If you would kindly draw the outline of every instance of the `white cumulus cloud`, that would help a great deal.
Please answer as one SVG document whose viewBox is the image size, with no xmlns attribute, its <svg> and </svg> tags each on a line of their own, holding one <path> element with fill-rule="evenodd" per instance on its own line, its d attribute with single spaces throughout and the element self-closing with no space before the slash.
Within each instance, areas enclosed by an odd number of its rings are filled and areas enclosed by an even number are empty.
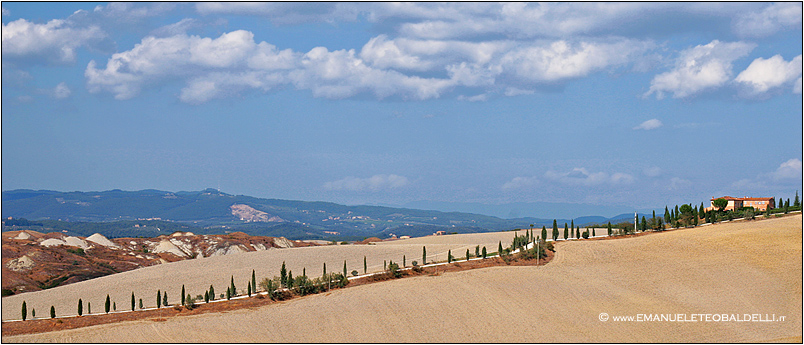
<svg viewBox="0 0 804 345">
<path fill-rule="evenodd" d="M 802 55 L 795 56 L 790 62 L 785 61 L 779 54 L 767 59 L 761 58 L 755 59 L 750 65 L 735 78 L 735 81 L 741 84 L 745 87 L 747 96 L 760 96 L 779 87 L 787 87 L 796 88 L 794 82 L 800 80 L 802 73 Z"/>
<path fill-rule="evenodd" d="M 694 47 L 682 51 L 676 61 L 673 70 L 657 75 L 653 78 L 649 91 L 644 96 L 648 96 L 655 93 L 658 99 L 664 98 L 664 93 L 672 93 L 674 98 L 685 98 L 709 90 L 717 88 L 725 84 L 732 78 L 732 61 L 745 56 L 753 50 L 756 45 L 752 43 L 738 42 L 722 42 L 715 40 L 707 44 Z"/>
<path fill-rule="evenodd" d="M 782 163 L 772 174 L 771 172 L 771 177 L 776 180 L 793 180 L 802 178 L 802 161 L 796 158 L 794 158 Z"/>
<path fill-rule="evenodd" d="M 323 186 L 324 190 L 335 191 L 375 191 L 394 189 L 404 187 L 410 184 L 409 180 L 406 177 L 393 174 L 387 175 L 381 174 L 366 178 L 348 177 L 336 181 L 326 182 Z"/>
<path fill-rule="evenodd" d="M 792 158 L 780 164 L 775 171 L 758 174 L 756 178 L 752 179 L 748 178 L 741 179 L 732 184 L 732 188 L 743 189 L 766 190 L 777 188 L 788 188 L 792 186 L 800 186 L 802 179 L 802 161 L 797 158 Z"/>
<path fill-rule="evenodd" d="M 654 44 L 647 41 L 619 40 L 611 42 L 579 42 L 575 43 L 564 40 L 559 40 L 545 44 L 534 44 L 510 50 L 501 57 L 498 65 L 502 74 L 507 74 L 510 78 L 528 83 L 537 82 L 552 82 L 566 79 L 582 77 L 594 72 L 613 67 L 622 66 L 632 62 L 654 48 Z"/>
<path fill-rule="evenodd" d="M 651 130 L 656 129 L 663 126 L 663 124 L 660 120 L 656 119 L 650 119 L 633 128 L 635 130 Z"/>
<path fill-rule="evenodd" d="M 23 19 L 19 19 L 2 25 L 2 54 L 4 63 L 9 60 L 23 64 L 41 63 L 45 64 L 49 63 L 64 64 L 75 62 L 77 48 L 94 44 L 104 39 L 106 35 L 99 27 L 93 26 L 82 28 L 73 27 L 69 22 L 62 20 L 52 20 L 44 24 L 37 24 Z"/>
<path fill-rule="evenodd" d="M 181 34 L 169 37 L 146 37 L 131 50 L 114 54 L 102 69 L 93 59 L 87 66 L 85 74 L 90 92 L 110 92 L 118 99 L 128 99 L 137 95 L 145 85 L 162 83 L 172 80 L 183 80 L 187 83 L 180 96 L 181 100 L 190 103 L 199 103 L 233 94 L 243 89 L 256 89 L 267 91 L 282 86 L 291 85 L 298 89 L 311 90 L 314 96 L 336 99 L 350 97 L 363 93 L 371 94 L 380 99 L 391 96 L 417 100 L 436 98 L 457 83 L 450 79 L 428 78 L 372 67 L 359 58 L 354 50 L 342 50 L 330 51 L 323 47 L 317 47 L 304 54 L 287 49 L 280 51 L 274 46 L 265 42 L 256 43 L 251 32 L 242 29 L 224 34 L 215 39 Z"/>
<path fill-rule="evenodd" d="M 800 29 L 802 21 L 802 4 L 799 2 L 779 2 L 770 4 L 766 7 L 757 11 L 749 11 L 744 13 L 736 18 L 733 23 L 734 30 L 740 35 L 748 37 L 763 37 L 768 36 L 780 30 L 791 28 L 796 28 Z"/>
</svg>

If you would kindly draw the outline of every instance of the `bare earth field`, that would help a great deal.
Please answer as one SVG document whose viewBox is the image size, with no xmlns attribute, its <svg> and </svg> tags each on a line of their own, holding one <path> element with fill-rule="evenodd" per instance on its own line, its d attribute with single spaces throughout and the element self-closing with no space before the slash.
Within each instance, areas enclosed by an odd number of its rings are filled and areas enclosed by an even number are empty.
<svg viewBox="0 0 804 345">
<path fill-rule="evenodd" d="M 143 320 L 39 334 L 2 337 L 3 342 L 395 342 L 802 342 L 802 215 L 767 220 L 729 223 L 616 240 L 574 241 L 558 244 L 556 256 L 548 266 L 495 267 L 362 285 L 250 309 L 176 317 L 161 321 Z M 120 278 L 146 269 L 95 279 L 84 284 L 117 277 L 124 290 L 135 284 L 154 288 L 204 272 L 188 265 L 202 262 L 207 269 L 217 268 L 215 259 L 254 258 L 236 263 L 228 262 L 218 284 L 223 289 L 236 265 L 257 262 L 257 255 L 284 252 L 278 250 L 215 258 L 185 261 L 152 267 L 162 269 L 179 267 L 160 278 L 137 283 L 134 277 Z M 705 322 L 697 314 L 729 314 L 744 319 L 760 313 L 763 320 L 784 315 L 784 322 Z M 688 322 L 617 322 L 613 318 L 640 314 L 681 314 Z M 379 256 L 406 252 L 390 244 L 370 246 L 321 247 L 312 262 L 332 254 L 326 250 L 357 248 L 384 248 L 370 264 L 376 268 Z M 20 302 L 3 299 L 3 319 L 18 317 Z M 417 242 L 407 260 L 421 256 L 421 248 Z M 342 260 L 327 261 L 336 270 L 341 268 Z M 237 283 L 245 284 L 247 274 L 235 275 Z M 131 292 L 126 290 L 118 301 L 127 301 Z M 500 240 L 513 238 L 511 233 L 502 233 Z M 485 245 L 495 251 L 497 239 Z M 362 253 L 358 256 L 354 266 L 362 266 Z M 601 312 L 609 315 L 608 321 L 600 321 Z M 75 297 L 71 297 L 70 310 L 75 309 Z"/>
</svg>

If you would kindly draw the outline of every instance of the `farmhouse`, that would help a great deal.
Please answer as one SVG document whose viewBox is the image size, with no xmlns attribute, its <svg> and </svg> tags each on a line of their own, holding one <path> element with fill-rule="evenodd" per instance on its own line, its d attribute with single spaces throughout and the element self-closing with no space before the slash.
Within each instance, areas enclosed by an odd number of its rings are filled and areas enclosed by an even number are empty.
<svg viewBox="0 0 804 345">
<path fill-rule="evenodd" d="M 775 208 L 775 199 L 772 197 L 748 197 L 738 198 L 727 196 L 721 197 L 722 198 L 728 201 L 728 206 L 723 210 L 732 210 L 739 209 L 743 207 L 752 207 L 757 210 L 765 211 L 768 207 Z M 715 209 L 714 205 L 714 201 L 719 198 L 712 197 L 710 201 L 710 207 L 705 210 L 710 210 Z"/>
</svg>

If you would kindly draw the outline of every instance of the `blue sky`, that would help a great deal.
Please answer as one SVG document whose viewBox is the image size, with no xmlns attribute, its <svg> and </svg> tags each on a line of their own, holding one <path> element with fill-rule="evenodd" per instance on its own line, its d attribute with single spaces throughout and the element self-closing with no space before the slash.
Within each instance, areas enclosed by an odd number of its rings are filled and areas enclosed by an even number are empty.
<svg viewBox="0 0 804 345">
<path fill-rule="evenodd" d="M 802 3 L 401 3 L 2 3 L 2 187 L 80 191 L 157 189 L 173 191 L 219 188 L 224 192 L 274 198 L 330 201 L 349 204 L 421 205 L 425 201 L 447 210 L 449 203 L 488 205 L 532 204 L 509 214 L 542 217 L 578 217 L 597 210 L 605 216 L 690 202 L 698 204 L 718 195 L 792 197 L 802 184 Z M 567 207 L 538 209 L 545 203 L 584 203 L 583 215 Z"/>
</svg>

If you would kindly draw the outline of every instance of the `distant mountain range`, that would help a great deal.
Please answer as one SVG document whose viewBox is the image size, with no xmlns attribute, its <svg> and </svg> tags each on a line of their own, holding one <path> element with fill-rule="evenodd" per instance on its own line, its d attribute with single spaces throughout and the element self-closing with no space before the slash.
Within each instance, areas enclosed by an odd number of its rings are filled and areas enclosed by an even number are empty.
<svg viewBox="0 0 804 345">
<path fill-rule="evenodd" d="M 468 233 L 528 228 L 530 224 L 551 227 L 554 219 L 526 218 L 503 219 L 498 217 L 462 212 L 447 212 L 380 206 L 348 206 L 327 202 L 313 202 L 259 198 L 241 195 L 232 195 L 212 189 L 202 191 L 170 192 L 155 190 L 127 191 L 115 190 L 99 192 L 63 192 L 44 190 L 14 190 L 2 192 L 2 218 L 25 218 L 44 230 L 61 231 L 82 236 L 100 233 L 108 237 L 156 236 L 178 230 L 204 234 L 216 234 L 240 231 L 256 236 L 285 237 L 291 239 L 357 240 L 373 236 L 384 238 L 394 235 L 423 236 L 441 230 L 449 232 Z M 593 223 L 617 222 L 632 220 L 634 214 L 622 214 L 611 218 L 596 216 L 575 218 L 575 224 L 582 226 Z M 557 219 L 558 224 L 570 223 L 570 219 Z"/>
</svg>

